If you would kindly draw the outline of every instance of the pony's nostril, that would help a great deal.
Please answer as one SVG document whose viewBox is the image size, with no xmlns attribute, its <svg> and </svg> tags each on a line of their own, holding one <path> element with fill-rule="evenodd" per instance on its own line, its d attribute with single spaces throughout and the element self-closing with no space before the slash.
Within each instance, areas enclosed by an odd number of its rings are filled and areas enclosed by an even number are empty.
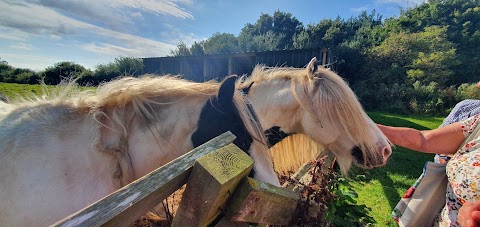
<svg viewBox="0 0 480 227">
<path fill-rule="evenodd" d="M 383 151 L 383 155 L 385 159 L 389 157 L 392 153 L 391 147 L 389 146 L 385 147 L 384 147 Z"/>
<path fill-rule="evenodd" d="M 389 146 L 385 147 L 384 146 L 383 153 L 383 162 L 384 164 L 388 162 L 387 161 L 389 157 L 392 153 L 391 147 Z"/>
</svg>

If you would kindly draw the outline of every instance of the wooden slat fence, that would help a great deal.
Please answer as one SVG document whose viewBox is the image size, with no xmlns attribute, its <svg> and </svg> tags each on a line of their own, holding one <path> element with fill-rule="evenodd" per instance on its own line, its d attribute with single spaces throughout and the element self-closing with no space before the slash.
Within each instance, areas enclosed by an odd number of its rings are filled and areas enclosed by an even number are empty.
<svg viewBox="0 0 480 227">
<path fill-rule="evenodd" d="M 146 213 L 187 182 L 187 185 L 172 225 L 177 226 L 248 226 L 248 223 L 254 223 L 278 225 L 288 225 L 300 196 L 289 189 L 277 187 L 246 177 L 253 166 L 253 160 L 231 142 L 236 138 L 232 133 L 227 132 L 196 148 L 186 154 L 159 168 L 87 207 L 54 224 L 54 226 L 128 226 Z"/>
<path fill-rule="evenodd" d="M 215 79 L 219 80 L 229 75 L 233 74 L 242 75 L 251 73 L 254 67 L 258 64 L 269 66 L 286 66 L 290 67 L 303 68 L 313 57 L 317 57 L 320 65 L 326 65 L 334 62 L 334 57 L 330 50 L 326 48 L 316 48 L 314 49 L 282 50 L 276 51 L 254 52 L 241 53 L 219 54 L 195 56 L 161 57 L 143 58 L 144 69 L 144 73 L 163 75 L 168 74 L 177 75 L 181 75 L 186 79 L 199 82 Z"/>
</svg>

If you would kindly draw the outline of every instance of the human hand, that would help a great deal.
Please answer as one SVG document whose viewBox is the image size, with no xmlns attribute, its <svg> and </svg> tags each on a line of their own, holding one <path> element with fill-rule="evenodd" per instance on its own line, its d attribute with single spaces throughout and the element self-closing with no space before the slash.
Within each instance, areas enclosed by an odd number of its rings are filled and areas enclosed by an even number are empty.
<svg viewBox="0 0 480 227">
<path fill-rule="evenodd" d="M 458 215 L 458 220 L 462 227 L 480 227 L 480 201 L 475 201 L 473 202 L 466 202 L 460 209 Z"/>
</svg>

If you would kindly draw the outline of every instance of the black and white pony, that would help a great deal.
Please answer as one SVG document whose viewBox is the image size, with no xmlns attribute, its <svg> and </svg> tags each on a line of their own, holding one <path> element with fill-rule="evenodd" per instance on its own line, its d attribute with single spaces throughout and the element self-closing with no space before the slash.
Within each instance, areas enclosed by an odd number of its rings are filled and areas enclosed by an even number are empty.
<svg viewBox="0 0 480 227">
<path fill-rule="evenodd" d="M 72 92 L 45 99 L 0 104 L 0 226 L 35 226 L 52 224 L 98 200 L 125 185 L 189 151 L 193 148 L 226 131 L 232 131 L 237 137 L 235 144 L 250 155 L 255 161 L 253 176 L 258 179 L 275 185 L 279 185 L 268 150 L 268 143 L 264 133 L 281 132 L 286 134 L 303 133 L 326 147 L 336 155 L 342 169 L 346 171 L 352 161 L 365 168 L 384 165 L 391 151 L 388 141 L 364 112 L 353 93 L 339 76 L 332 72 L 317 68 L 315 59 L 304 69 L 278 68 L 268 69 L 258 66 L 249 79 L 235 81 L 237 77 L 229 77 L 221 83 L 214 82 L 196 83 L 170 76 L 133 78 L 123 78 L 102 85 L 95 91 Z"/>
</svg>

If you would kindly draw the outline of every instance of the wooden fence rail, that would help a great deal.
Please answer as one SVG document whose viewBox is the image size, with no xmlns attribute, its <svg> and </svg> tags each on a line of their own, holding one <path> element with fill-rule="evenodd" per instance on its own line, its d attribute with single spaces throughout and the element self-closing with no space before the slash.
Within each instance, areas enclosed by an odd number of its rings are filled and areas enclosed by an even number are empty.
<svg viewBox="0 0 480 227">
<path fill-rule="evenodd" d="M 188 153 L 157 169 L 100 200 L 54 224 L 54 226 L 128 226 L 161 202 L 187 182 L 187 186 L 184 192 L 176 215 L 173 220 L 172 226 L 248 226 L 248 223 L 254 223 L 284 225 L 288 224 L 296 207 L 299 196 L 290 190 L 277 187 L 246 177 L 253 167 L 253 160 L 231 142 L 236 138 L 232 133 L 227 132 L 196 148 Z"/>
<path fill-rule="evenodd" d="M 188 153 L 161 167 L 155 170 L 143 177 L 131 183 L 93 204 L 56 223 L 52 226 L 98 226 L 102 225 L 109 226 L 123 226 L 128 225 L 136 220 L 146 213 L 156 205 L 160 203 L 171 194 L 187 182 L 188 176 L 193 165 L 197 159 L 233 142 L 236 137 L 232 133 L 228 132 L 194 149 Z"/>
</svg>

